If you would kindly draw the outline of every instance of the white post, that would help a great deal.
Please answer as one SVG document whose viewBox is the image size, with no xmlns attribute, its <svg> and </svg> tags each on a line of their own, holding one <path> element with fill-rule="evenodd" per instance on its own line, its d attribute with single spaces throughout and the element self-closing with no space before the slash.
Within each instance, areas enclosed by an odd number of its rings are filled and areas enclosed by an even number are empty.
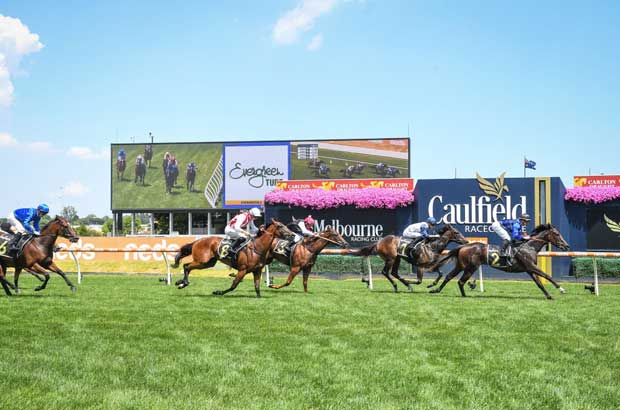
<svg viewBox="0 0 620 410">
<path fill-rule="evenodd" d="M 368 288 L 371 290 L 373 290 L 373 283 L 372 270 L 371 266 L 370 257 L 366 257 L 367 264 L 368 268 L 368 279 L 369 283 L 368 284 Z"/>
<path fill-rule="evenodd" d="M 598 296 L 599 296 L 599 290 L 598 275 L 598 271 L 597 267 L 596 258 L 593 258 L 594 272 L 594 283 L 595 295 Z"/>
<path fill-rule="evenodd" d="M 78 284 L 81 284 L 82 280 L 81 268 L 80 265 L 79 261 L 75 255 L 73 250 L 71 250 L 70 253 L 73 259 L 76 264 L 77 268 L 77 276 Z"/>
<path fill-rule="evenodd" d="M 479 288 L 481 293 L 485 292 L 484 291 L 483 276 L 482 272 L 482 268 L 480 265 L 479 270 L 479 281 L 480 285 Z"/>
<path fill-rule="evenodd" d="M 169 287 L 171 284 L 171 272 L 170 267 L 167 256 L 165 251 L 162 251 L 162 255 L 166 265 L 167 271 L 166 282 Z"/>
<path fill-rule="evenodd" d="M 269 265 L 265 266 L 265 283 L 268 288 L 270 284 L 270 274 Z"/>
</svg>

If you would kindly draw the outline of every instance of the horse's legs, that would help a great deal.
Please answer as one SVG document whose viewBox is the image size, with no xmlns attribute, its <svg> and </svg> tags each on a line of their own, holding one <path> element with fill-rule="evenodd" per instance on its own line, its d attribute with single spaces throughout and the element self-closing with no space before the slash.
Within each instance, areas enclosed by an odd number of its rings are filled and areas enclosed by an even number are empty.
<svg viewBox="0 0 620 410">
<path fill-rule="evenodd" d="M 47 267 L 47 269 L 51 270 L 51 271 L 56 273 L 62 277 L 66 284 L 70 287 L 71 291 L 76 291 L 77 289 L 76 288 L 73 284 L 67 277 L 65 273 L 52 261 Z"/>
<path fill-rule="evenodd" d="M 30 269 L 33 271 L 38 273 L 44 276 L 44 279 L 40 286 L 39 286 L 34 289 L 35 291 L 39 291 L 45 289 L 49 280 L 50 276 L 48 272 L 41 266 L 38 264 L 34 264 Z"/>
<path fill-rule="evenodd" d="M 243 270 L 239 270 L 233 281 L 229 289 L 223 290 L 217 290 L 212 293 L 215 295 L 223 295 L 234 290 L 242 280 L 243 278 L 246 274 L 247 273 L 245 269 L 241 269 Z"/>
<path fill-rule="evenodd" d="M 262 271 L 262 267 L 252 272 L 254 277 L 254 285 L 257 298 L 261 298 L 260 291 L 260 283 Z"/>
<path fill-rule="evenodd" d="M 27 272 L 38 279 L 41 282 L 45 281 L 44 280 L 44 276 L 39 273 L 37 273 L 32 267 L 24 270 Z"/>
<path fill-rule="evenodd" d="M 468 279 L 473 275 L 476 269 L 475 267 L 469 266 L 465 269 L 465 270 L 463 275 L 461 277 L 458 282 L 458 284 L 461 294 L 463 297 L 467 297 L 464 290 L 464 285 L 466 284 Z"/>
<path fill-rule="evenodd" d="M 179 289 L 183 289 L 189 285 L 189 275 L 192 270 L 197 269 L 204 269 L 209 268 L 215 265 L 217 261 L 217 258 L 213 257 L 206 262 L 200 262 L 194 261 L 187 263 L 186 262 L 183 266 L 184 275 L 183 279 L 176 281 L 175 284 Z"/>
<path fill-rule="evenodd" d="M 295 277 L 299 272 L 301 267 L 299 266 L 294 266 L 293 268 L 292 266 L 288 277 L 285 283 L 278 285 L 269 285 L 270 288 L 275 289 L 279 289 L 290 285 Z"/>
<path fill-rule="evenodd" d="M 549 294 L 537 275 L 533 272 L 528 271 L 527 273 L 529 274 L 539 288 L 544 294 L 547 299 L 550 300 L 552 299 L 551 295 Z"/>
<path fill-rule="evenodd" d="M 383 269 L 381 273 L 387 278 L 392 285 L 394 289 L 394 292 L 397 293 L 398 289 L 396 284 L 392 278 L 391 278 L 389 273 L 392 265 L 395 264 L 393 260 L 390 264 L 390 260 L 389 259 L 385 261 L 385 264 Z"/>
<path fill-rule="evenodd" d="M 309 276 L 311 272 L 311 267 L 307 267 L 303 269 L 303 280 L 304 292 L 307 293 L 308 291 L 308 282 Z"/>
<path fill-rule="evenodd" d="M 18 284 L 19 277 L 21 272 L 22 268 L 19 268 L 15 267 L 14 278 L 14 289 L 16 293 L 20 293 L 20 290 Z"/>
<path fill-rule="evenodd" d="M 457 260 L 457 262 L 455 266 L 452 271 L 448 273 L 439 287 L 437 288 L 432 289 L 429 293 L 439 293 L 451 279 L 453 279 L 462 269 L 462 268 Z"/>
<path fill-rule="evenodd" d="M 427 288 L 431 288 L 437 285 L 437 284 L 443 276 L 443 274 L 438 268 L 436 271 L 438 274 L 437 278 L 429 285 L 428 284 Z"/>
<path fill-rule="evenodd" d="M 400 257 L 397 257 L 392 266 L 391 271 L 391 275 L 395 277 L 397 279 L 402 283 L 407 286 L 407 287 L 410 292 L 414 292 L 411 286 L 411 282 L 401 277 L 400 276 L 398 272 L 400 263 Z"/>
<path fill-rule="evenodd" d="M 12 294 L 9 287 L 9 282 L 6 280 L 5 275 L 6 271 L 4 266 L 0 263 L 0 283 L 4 290 L 7 296 L 12 296 Z"/>
<path fill-rule="evenodd" d="M 563 294 L 565 293 L 565 290 L 549 275 L 540 269 L 536 266 L 532 266 L 534 267 L 530 268 L 529 272 L 531 272 L 535 275 L 542 277 L 550 282 Z"/>
</svg>

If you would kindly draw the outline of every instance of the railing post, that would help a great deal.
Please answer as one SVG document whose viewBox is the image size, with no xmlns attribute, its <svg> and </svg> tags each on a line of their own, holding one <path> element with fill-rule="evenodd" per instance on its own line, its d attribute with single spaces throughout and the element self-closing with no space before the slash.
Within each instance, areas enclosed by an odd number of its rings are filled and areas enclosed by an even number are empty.
<svg viewBox="0 0 620 410">
<path fill-rule="evenodd" d="M 482 266 L 479 267 L 479 272 L 480 292 L 483 293 L 484 291 L 483 275 L 482 272 Z"/>
<path fill-rule="evenodd" d="M 369 283 L 368 284 L 368 288 L 371 290 L 373 290 L 373 282 L 372 269 L 370 259 L 370 257 L 366 257 L 367 264 L 368 268 L 368 279 Z"/>
<path fill-rule="evenodd" d="M 80 264 L 78 259 L 75 255 L 73 250 L 70 250 L 70 253 L 73 259 L 76 264 L 77 268 L 77 278 L 78 284 L 81 284 L 82 280 L 82 277 Z"/>
<path fill-rule="evenodd" d="M 166 282 L 169 287 L 171 284 L 171 272 L 169 262 L 166 253 L 166 251 L 162 251 L 162 255 L 166 265 L 167 271 Z"/>
<path fill-rule="evenodd" d="M 594 257 L 591 259 L 593 260 L 594 270 L 594 283 L 595 295 L 598 296 L 599 296 L 599 289 L 598 276 L 598 272 L 596 258 Z"/>
<path fill-rule="evenodd" d="M 270 274 L 269 265 L 266 265 L 265 268 L 265 284 L 268 288 L 270 284 Z"/>
</svg>

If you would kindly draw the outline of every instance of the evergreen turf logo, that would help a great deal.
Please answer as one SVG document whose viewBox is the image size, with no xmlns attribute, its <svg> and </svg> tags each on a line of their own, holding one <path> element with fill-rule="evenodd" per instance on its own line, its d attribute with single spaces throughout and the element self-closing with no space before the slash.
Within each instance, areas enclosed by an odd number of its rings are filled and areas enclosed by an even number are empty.
<svg viewBox="0 0 620 410">
<path fill-rule="evenodd" d="M 604 214 L 604 219 L 607 226 L 612 232 L 616 233 L 620 233 L 620 223 L 612 220 Z"/>
<path fill-rule="evenodd" d="M 509 192 L 509 188 L 504 184 L 504 178 L 505 172 L 496 178 L 494 184 L 479 175 L 480 174 L 476 173 L 476 178 L 479 184 L 480 189 L 488 195 L 490 196 L 494 196 L 493 201 L 499 200 L 503 202 L 503 192 Z"/>
</svg>

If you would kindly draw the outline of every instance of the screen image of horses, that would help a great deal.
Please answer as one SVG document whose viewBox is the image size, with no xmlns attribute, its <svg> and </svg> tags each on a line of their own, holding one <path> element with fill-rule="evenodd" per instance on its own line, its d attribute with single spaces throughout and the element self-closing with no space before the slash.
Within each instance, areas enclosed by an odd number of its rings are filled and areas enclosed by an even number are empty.
<svg viewBox="0 0 620 410">
<path fill-rule="evenodd" d="M 214 172 L 222 155 L 222 144 L 198 143 L 194 144 L 112 144 L 111 173 L 112 209 L 180 209 L 211 208 L 204 194 L 205 186 Z M 125 152 L 125 165 L 119 157 L 119 152 L 122 148 Z M 217 207 L 221 206 L 221 198 L 218 198 Z"/>
<path fill-rule="evenodd" d="M 356 152 L 356 148 L 365 148 L 364 146 L 356 147 L 356 140 L 351 141 L 338 141 L 328 142 L 329 146 L 346 143 L 349 145 L 342 145 L 336 149 L 324 148 L 319 145 L 317 157 L 312 159 L 298 159 L 297 145 L 293 144 L 291 148 L 291 180 L 316 179 L 348 179 L 399 178 L 409 178 L 409 160 L 401 157 L 403 152 L 407 153 L 408 159 L 408 150 L 404 146 L 399 153 L 378 150 L 373 154 L 361 152 Z M 360 144 L 368 144 L 369 140 L 359 140 Z"/>
</svg>

